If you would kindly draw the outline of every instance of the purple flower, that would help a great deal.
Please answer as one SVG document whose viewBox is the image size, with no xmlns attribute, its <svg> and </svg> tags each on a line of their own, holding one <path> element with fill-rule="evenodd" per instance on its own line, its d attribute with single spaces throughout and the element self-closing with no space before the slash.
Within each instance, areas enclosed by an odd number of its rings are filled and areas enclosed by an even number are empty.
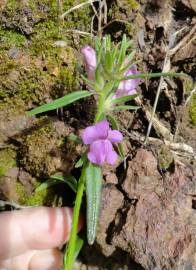
<svg viewBox="0 0 196 270">
<path fill-rule="evenodd" d="M 109 126 L 108 120 L 104 120 L 92 126 L 90 126 L 84 129 L 82 136 L 83 143 L 86 145 L 90 145 L 90 150 L 88 153 L 88 159 L 93 163 L 98 165 L 102 165 L 105 161 L 110 165 L 114 165 L 118 157 L 117 153 L 115 152 L 113 148 L 112 143 L 118 143 L 122 141 L 123 137 L 121 133 L 117 130 L 111 130 Z"/>
<path fill-rule="evenodd" d="M 117 90 L 115 94 L 112 98 L 112 99 L 121 97 L 123 96 L 132 95 L 136 94 L 136 88 L 140 81 L 140 78 L 135 78 L 137 79 L 132 79 L 121 81 Z M 134 75 L 138 74 L 137 68 L 136 65 L 134 65 L 123 75 L 126 76 Z"/>
<path fill-rule="evenodd" d="M 96 58 L 96 54 L 95 50 L 91 47 L 90 46 L 86 46 L 81 49 L 82 56 L 83 54 L 84 58 L 85 66 L 86 73 L 87 71 L 88 79 L 90 80 L 94 80 L 95 78 L 95 71 L 97 63 Z"/>
</svg>

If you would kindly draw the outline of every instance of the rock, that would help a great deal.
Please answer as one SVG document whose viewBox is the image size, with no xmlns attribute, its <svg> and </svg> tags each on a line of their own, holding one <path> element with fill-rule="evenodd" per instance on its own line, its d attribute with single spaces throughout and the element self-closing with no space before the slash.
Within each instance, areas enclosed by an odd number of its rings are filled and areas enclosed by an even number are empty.
<svg viewBox="0 0 196 270">
<path fill-rule="evenodd" d="M 19 169 L 17 168 L 11 168 L 4 176 L 0 177 L 0 197 L 6 200 L 11 201 L 17 203 L 19 199 L 19 196 L 16 190 L 17 181 L 17 177 L 19 172 Z"/>
<path fill-rule="evenodd" d="M 109 244 L 106 239 L 107 235 L 107 231 L 109 226 L 115 219 L 118 209 L 122 208 L 123 200 L 123 195 L 120 191 L 119 192 L 115 186 L 116 185 L 108 184 L 103 187 L 102 194 L 101 210 L 100 215 L 99 223 L 97 232 L 97 236 L 96 240 L 99 245 L 100 245 L 102 253 L 107 256 L 111 255 L 114 251 L 115 247 Z"/>
<path fill-rule="evenodd" d="M 77 157 L 76 149 L 74 145 L 70 142 L 65 143 L 65 138 L 72 130 L 69 126 L 65 126 L 63 122 L 59 121 L 55 117 L 55 119 L 42 119 L 42 121 L 35 126 L 33 130 L 23 136 L 20 151 L 20 157 L 21 155 L 20 164 L 30 173 L 36 177 L 47 177 L 53 174 L 57 171 L 63 171 L 67 173 L 73 168 L 75 160 Z"/>
<path fill-rule="evenodd" d="M 2 145 L 12 137 L 20 133 L 22 130 L 30 128 L 34 122 L 35 118 L 30 118 L 25 115 L 24 107 L 24 103 L 18 104 L 13 103 L 11 102 L 9 103 L 5 106 L 0 107 L 1 108 L 0 113 L 0 144 L 2 144 Z"/>
<path fill-rule="evenodd" d="M 132 160 L 128 164 L 127 175 L 122 186 L 127 204 L 123 203 L 122 193 L 120 193 L 120 202 L 117 207 L 113 208 L 117 198 L 111 195 L 114 191 L 110 193 L 105 191 L 103 194 L 104 207 L 105 211 L 100 217 L 100 224 L 102 224 L 102 237 L 102 241 L 98 238 L 99 244 L 105 255 L 116 249 L 121 249 L 129 253 L 132 258 L 143 266 L 147 270 L 156 270 L 160 269 L 175 270 L 195 269 L 196 265 L 195 259 L 196 247 L 196 215 L 194 207 L 194 202 L 196 194 L 196 178 L 192 168 L 183 166 L 175 163 L 173 171 L 163 176 L 157 171 L 157 160 L 150 151 L 140 149 Z M 110 239 L 110 245 L 108 250 L 104 240 L 109 238 L 105 235 L 106 228 L 110 228 L 110 236 L 112 231 L 112 236 Z M 118 209 L 118 213 L 124 213 L 119 220 L 119 216 L 113 213 L 114 209 Z M 111 227 L 112 217 L 108 218 L 111 210 L 112 208 L 113 222 Z"/>
<path fill-rule="evenodd" d="M 196 13 L 196 1 L 194 0 L 181 0 L 182 3 L 189 8 L 194 10 Z"/>
<path fill-rule="evenodd" d="M 10 48 L 8 52 L 8 56 L 13 59 L 16 59 L 20 57 L 20 50 L 18 48 L 14 47 Z"/>
</svg>

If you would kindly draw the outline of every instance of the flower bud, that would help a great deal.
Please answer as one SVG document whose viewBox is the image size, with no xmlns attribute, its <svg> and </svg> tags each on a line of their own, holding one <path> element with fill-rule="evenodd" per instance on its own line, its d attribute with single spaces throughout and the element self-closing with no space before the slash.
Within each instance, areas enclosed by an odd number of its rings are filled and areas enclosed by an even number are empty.
<svg viewBox="0 0 196 270">
<path fill-rule="evenodd" d="M 86 46 L 81 49 L 81 52 L 84 57 L 85 70 L 86 70 L 88 77 L 88 79 L 94 81 L 95 77 L 95 71 L 97 63 L 96 57 L 96 53 L 94 49 L 93 48 L 89 46 Z"/>
</svg>

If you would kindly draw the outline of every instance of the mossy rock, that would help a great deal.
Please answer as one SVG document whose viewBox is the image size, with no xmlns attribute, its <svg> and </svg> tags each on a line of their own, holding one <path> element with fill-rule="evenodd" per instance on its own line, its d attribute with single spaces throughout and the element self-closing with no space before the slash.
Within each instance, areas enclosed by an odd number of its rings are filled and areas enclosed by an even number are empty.
<svg viewBox="0 0 196 270">
<path fill-rule="evenodd" d="M 72 26 L 76 29 L 85 31 L 89 30 L 90 24 L 90 12 L 91 8 L 88 6 L 68 14 L 61 25 L 59 25 L 58 16 L 65 11 L 81 2 L 79 1 L 64 1 L 60 11 L 56 0 L 34 1 L 25 1 L 25 4 L 21 1 L 8 0 L 4 5 L 0 13 L 0 42 L 0 74 L 1 78 L 0 87 L 0 96 L 2 105 L 6 103 L 11 97 L 25 102 L 26 110 L 62 96 L 69 92 L 77 90 L 80 88 L 79 72 L 77 66 L 77 56 L 76 51 L 73 47 L 73 41 L 69 34 L 64 33 Z M 56 46 L 56 41 L 63 41 L 67 45 L 63 48 Z M 28 22 L 23 24 L 23 20 Z"/>
<path fill-rule="evenodd" d="M 38 191 L 38 192 L 35 190 L 34 191 L 30 196 L 28 195 L 27 194 L 24 186 L 19 182 L 17 182 L 16 185 L 16 192 L 18 196 L 18 203 L 22 204 L 20 205 L 33 206 L 52 206 L 55 200 L 55 194 L 52 189 L 45 189 L 41 191 Z M 35 181 L 34 184 L 34 185 L 36 189 L 37 184 L 39 183 Z"/>
<path fill-rule="evenodd" d="M 138 10 L 140 7 L 140 5 L 138 1 L 134 0 L 117 0 L 118 5 L 122 8 L 125 8 L 127 11 L 127 9 L 131 10 L 130 9 L 134 11 L 134 10 Z"/>
<path fill-rule="evenodd" d="M 192 98 L 191 99 L 189 110 L 189 115 L 191 123 L 193 126 L 196 126 L 196 94 L 193 94 Z"/>
<path fill-rule="evenodd" d="M 16 152 L 15 150 L 10 148 L 5 148 L 7 149 L 2 149 L 0 152 L 0 177 L 6 174 L 7 171 L 11 168 L 15 166 L 16 166 Z"/>
<path fill-rule="evenodd" d="M 57 171 L 64 171 L 68 174 L 73 167 L 76 157 L 77 159 L 77 154 L 75 148 L 69 143 L 65 143 L 65 138 L 69 133 L 69 128 L 65 126 L 63 122 L 57 121 L 57 119 L 52 120 L 50 119 L 44 118 L 39 120 L 39 121 L 32 132 L 24 137 L 20 150 L 20 164 L 32 175 L 39 178 L 48 177 L 53 174 Z"/>
</svg>

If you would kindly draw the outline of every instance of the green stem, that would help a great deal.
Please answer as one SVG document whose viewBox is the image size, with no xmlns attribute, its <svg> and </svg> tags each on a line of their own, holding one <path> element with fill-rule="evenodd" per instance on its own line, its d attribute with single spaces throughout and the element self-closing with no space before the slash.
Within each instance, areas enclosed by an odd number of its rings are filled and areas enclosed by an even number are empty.
<svg viewBox="0 0 196 270">
<path fill-rule="evenodd" d="M 95 123 L 99 122 L 101 119 L 102 115 L 104 112 L 104 108 L 105 96 L 102 94 L 101 93 L 99 101 L 98 106 L 97 112 L 95 118 Z"/>
<path fill-rule="evenodd" d="M 70 238 L 68 246 L 67 255 L 66 266 L 65 270 L 72 270 L 73 265 L 74 261 L 74 256 L 75 248 L 77 233 L 78 224 L 80 208 L 81 206 L 84 189 L 85 183 L 85 178 L 86 164 L 85 164 L 82 170 L 81 176 L 79 181 L 78 186 L 76 198 L 75 203 L 73 214 L 72 226 L 71 231 Z"/>
</svg>

